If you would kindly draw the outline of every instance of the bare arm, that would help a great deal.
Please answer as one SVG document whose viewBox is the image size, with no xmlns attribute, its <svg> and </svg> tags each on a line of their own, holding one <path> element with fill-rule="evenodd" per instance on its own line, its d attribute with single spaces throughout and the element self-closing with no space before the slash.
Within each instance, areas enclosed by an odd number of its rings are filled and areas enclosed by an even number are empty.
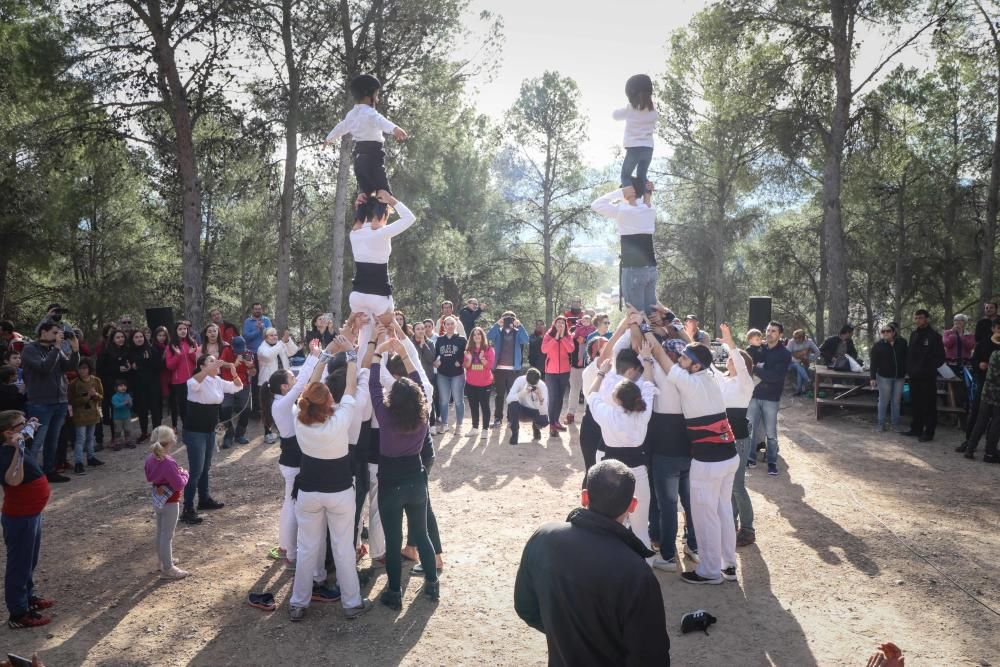
<svg viewBox="0 0 1000 667">
<path fill-rule="evenodd" d="M 23 480 L 24 474 L 23 458 L 24 456 L 23 451 L 18 444 L 10 445 L 6 444 L 2 446 L 10 446 L 15 448 L 15 452 L 10 465 L 5 473 L 4 480 L 7 485 L 13 486 L 17 486 L 21 484 Z"/>
</svg>

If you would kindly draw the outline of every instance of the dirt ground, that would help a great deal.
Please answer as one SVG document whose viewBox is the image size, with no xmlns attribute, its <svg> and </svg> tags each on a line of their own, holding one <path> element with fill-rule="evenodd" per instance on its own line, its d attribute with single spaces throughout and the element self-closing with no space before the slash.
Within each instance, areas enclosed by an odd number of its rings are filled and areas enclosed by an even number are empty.
<svg viewBox="0 0 1000 667">
<path fill-rule="evenodd" d="M 404 575 L 404 606 L 400 614 L 380 606 L 357 621 L 345 621 L 338 605 L 313 605 L 304 622 L 293 625 L 286 614 L 292 574 L 265 556 L 276 540 L 282 481 L 277 469 L 278 448 L 255 437 L 250 445 L 218 453 L 213 468 L 214 495 L 227 504 L 198 527 L 178 527 L 174 557 L 194 576 L 166 584 L 156 578 L 151 513 L 142 471 L 143 449 L 103 454 L 107 466 L 55 488 L 47 511 L 36 585 L 39 592 L 58 600 L 52 625 L 32 630 L 1 629 L 3 652 L 39 653 L 47 665 L 532 665 L 546 662 L 545 638 L 515 617 L 512 600 L 513 581 L 524 541 L 541 522 L 563 519 L 577 503 L 583 465 L 574 427 L 562 438 L 511 447 L 499 429 L 486 442 L 450 434 L 440 439 L 431 492 L 441 529 L 446 562 L 438 605 L 416 596 L 422 580 Z M 756 511 L 757 545 L 740 550 L 739 582 L 713 587 L 686 586 L 677 575 L 659 572 L 675 665 L 862 665 L 876 643 L 890 639 L 904 649 L 908 665 L 1000 665 L 1000 618 L 963 593 L 954 582 L 1000 611 L 998 466 L 967 461 L 953 451 L 959 432 L 942 426 L 937 440 L 923 445 L 897 435 L 873 433 L 866 417 L 832 415 L 817 423 L 808 401 L 785 397 L 780 415 L 781 476 L 769 479 L 759 468 L 748 473 L 748 483 Z M 681 614 L 703 607 L 720 619 L 709 635 L 680 635 Z M 250 590 L 273 592 L 281 606 L 270 615 L 246 605 Z M 384 570 L 378 570 L 364 591 L 375 600 L 385 585 Z"/>
</svg>

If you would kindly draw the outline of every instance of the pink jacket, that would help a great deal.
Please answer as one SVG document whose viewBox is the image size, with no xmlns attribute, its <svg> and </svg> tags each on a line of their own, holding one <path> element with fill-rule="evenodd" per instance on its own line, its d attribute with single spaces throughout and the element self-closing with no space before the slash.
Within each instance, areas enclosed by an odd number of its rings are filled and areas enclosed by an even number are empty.
<svg viewBox="0 0 1000 667">
<path fill-rule="evenodd" d="M 172 345 L 168 345 L 165 351 L 165 363 L 166 367 L 170 373 L 170 380 L 171 384 L 185 384 L 190 377 L 191 379 L 197 361 L 198 347 L 191 347 L 185 339 L 180 342 L 180 353 L 175 353 Z"/>
<path fill-rule="evenodd" d="M 960 361 L 958 353 L 958 344 L 959 338 L 961 338 L 961 360 L 966 360 L 971 358 L 972 352 L 975 345 L 975 335 L 972 333 L 965 333 L 961 337 L 956 333 L 954 329 L 947 329 L 942 334 L 946 360 L 953 361 Z"/>
<path fill-rule="evenodd" d="M 476 387 L 489 387 L 493 382 L 493 369 L 495 357 L 495 350 L 491 347 L 487 347 L 484 353 L 470 352 L 468 347 L 465 354 L 466 383 Z"/>
<path fill-rule="evenodd" d="M 545 373 L 568 373 L 570 370 L 570 356 L 574 349 L 574 340 L 568 333 L 558 340 L 546 333 L 542 342 L 542 352 L 546 355 L 545 368 Z"/>
</svg>

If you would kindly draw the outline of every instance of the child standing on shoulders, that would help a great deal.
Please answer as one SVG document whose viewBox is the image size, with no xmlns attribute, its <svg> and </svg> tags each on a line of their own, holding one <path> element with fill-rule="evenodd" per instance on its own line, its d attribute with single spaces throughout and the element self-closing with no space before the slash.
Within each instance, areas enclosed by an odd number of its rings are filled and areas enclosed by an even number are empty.
<svg viewBox="0 0 1000 667">
<path fill-rule="evenodd" d="M 161 577 L 168 579 L 182 579 L 190 573 L 175 566 L 172 554 L 172 541 L 178 520 L 181 494 L 188 481 L 189 473 L 181 467 L 169 453 L 177 442 L 174 430 L 166 426 L 157 426 L 151 434 L 152 445 L 144 467 L 147 482 L 153 485 L 153 503 L 157 526 L 156 539 L 156 546 L 160 564 Z"/>
<path fill-rule="evenodd" d="M 372 75 L 364 74 L 353 78 L 349 90 L 357 103 L 325 138 L 324 147 L 350 133 L 355 143 L 353 154 L 354 170 L 360 194 L 371 195 L 381 190 L 391 193 L 384 163 L 384 133 L 391 133 L 397 141 L 405 141 L 408 136 L 406 132 L 380 114 L 375 108 L 379 99 L 380 81 Z M 367 207 L 363 205 L 357 207 L 355 219 L 361 221 L 367 219 L 363 212 Z"/>
<path fill-rule="evenodd" d="M 134 401 L 128 391 L 127 381 L 119 379 L 116 383 L 116 390 L 112 398 L 113 437 L 112 446 L 113 451 L 120 451 L 122 445 L 133 450 L 137 446 L 129 440 L 128 426 L 131 419 L 131 409 Z"/>
<path fill-rule="evenodd" d="M 612 115 L 615 120 L 625 120 L 624 140 L 625 156 L 621 171 L 621 187 L 633 186 L 637 194 L 641 194 L 645 188 L 648 168 L 652 160 L 657 114 L 652 99 L 653 90 L 651 78 L 643 73 L 631 77 L 627 80 L 625 90 L 629 103 L 626 107 L 615 110 Z"/>
</svg>

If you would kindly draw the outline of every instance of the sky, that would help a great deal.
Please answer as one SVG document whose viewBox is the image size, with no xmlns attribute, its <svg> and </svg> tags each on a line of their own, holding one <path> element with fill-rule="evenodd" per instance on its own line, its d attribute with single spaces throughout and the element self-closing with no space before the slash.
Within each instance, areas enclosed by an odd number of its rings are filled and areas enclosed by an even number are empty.
<svg viewBox="0 0 1000 667">
<path fill-rule="evenodd" d="M 635 73 L 648 73 L 656 81 L 665 69 L 668 36 L 676 28 L 686 25 L 693 15 L 710 4 L 710 0 L 641 0 L 625 3 L 602 0 L 472 0 L 465 22 L 475 36 L 484 32 L 478 15 L 485 10 L 503 17 L 505 37 L 499 67 L 490 80 L 481 77 L 473 82 L 477 109 L 495 119 L 500 119 L 517 98 L 522 80 L 539 76 L 546 70 L 554 70 L 575 80 L 580 88 L 582 111 L 589 120 L 589 140 L 583 150 L 584 159 L 593 167 L 602 167 L 616 160 L 615 155 L 622 142 L 623 124 L 610 119 L 612 110 L 625 105 L 624 85 L 627 78 Z M 862 47 L 854 71 L 865 76 L 897 44 L 899 40 L 861 31 Z M 927 50 L 918 46 L 903 53 L 895 62 L 919 66 L 928 64 Z M 468 57 L 479 47 L 474 38 L 460 53 Z M 624 10 L 631 10 L 634 15 L 625 17 Z M 890 65 L 882 74 L 888 74 L 892 69 Z"/>
</svg>

